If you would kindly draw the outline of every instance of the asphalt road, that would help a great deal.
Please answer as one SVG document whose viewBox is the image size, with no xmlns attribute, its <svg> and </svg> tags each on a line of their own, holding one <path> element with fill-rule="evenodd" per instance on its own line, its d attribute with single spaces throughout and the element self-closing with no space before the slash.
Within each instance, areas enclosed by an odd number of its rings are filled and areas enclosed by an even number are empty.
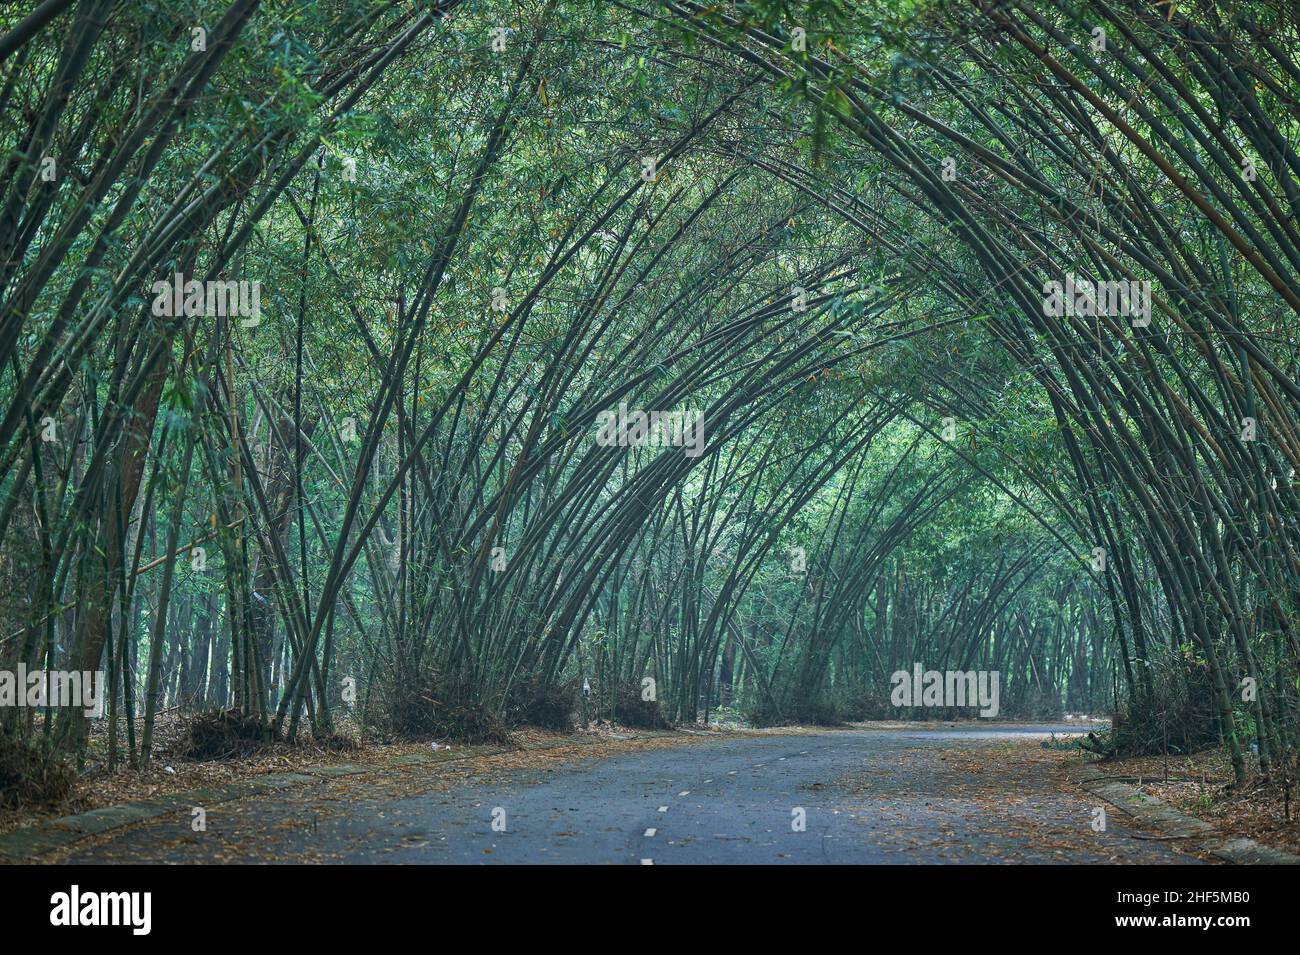
<svg viewBox="0 0 1300 955">
<path fill-rule="evenodd" d="M 960 725 L 951 729 L 854 730 L 722 739 L 502 773 L 445 790 L 395 799 L 391 786 L 378 793 L 335 781 L 210 809 L 207 832 L 192 833 L 189 817 L 168 817 L 72 855 L 69 862 L 346 862 L 379 863 L 803 864 L 1032 862 L 1041 863 L 1194 863 L 1165 842 L 1144 838 L 1108 806 L 1105 831 L 1094 831 L 1096 801 L 1055 781 L 1044 763 L 1006 759 L 1007 740 L 1070 731 L 1070 726 L 988 728 Z"/>
</svg>

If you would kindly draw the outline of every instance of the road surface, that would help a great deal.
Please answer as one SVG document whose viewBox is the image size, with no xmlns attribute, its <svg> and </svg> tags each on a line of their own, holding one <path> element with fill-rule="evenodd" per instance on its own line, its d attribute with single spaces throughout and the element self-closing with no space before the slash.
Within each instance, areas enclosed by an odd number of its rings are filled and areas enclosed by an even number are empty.
<svg viewBox="0 0 1300 955">
<path fill-rule="evenodd" d="M 65 858 L 76 863 L 185 862 L 531 863 L 651 864 L 1066 863 L 1177 863 L 1197 861 L 1126 825 L 1119 813 L 1063 783 L 1034 740 L 1074 729 L 1069 726 L 989 727 L 960 724 L 952 728 L 826 730 L 794 735 L 728 737 L 470 778 L 444 791 L 412 793 L 419 780 L 407 780 L 403 789 L 335 779 L 207 809 L 207 832 L 194 833 L 189 814 L 179 814 L 110 836 Z M 1008 758 L 1008 742 L 1018 740 L 1025 760 Z M 1096 831 L 1099 808 L 1106 811 L 1104 831 Z"/>
</svg>

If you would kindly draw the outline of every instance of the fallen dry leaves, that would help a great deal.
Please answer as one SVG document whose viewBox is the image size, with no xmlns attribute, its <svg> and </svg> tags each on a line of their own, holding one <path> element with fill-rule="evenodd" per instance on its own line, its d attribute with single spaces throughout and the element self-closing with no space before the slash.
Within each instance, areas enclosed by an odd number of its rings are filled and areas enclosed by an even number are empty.
<svg viewBox="0 0 1300 955">
<path fill-rule="evenodd" d="M 1100 762 L 1096 765 L 1108 775 L 1125 779 L 1141 791 L 1160 799 L 1182 812 L 1209 823 L 1227 835 L 1253 839 L 1265 845 L 1300 855 L 1300 787 L 1292 782 L 1288 820 L 1287 788 L 1280 778 L 1264 778 L 1254 771 L 1243 787 L 1231 786 L 1234 776 L 1226 750 L 1215 749 L 1188 756 L 1153 756 Z"/>
</svg>

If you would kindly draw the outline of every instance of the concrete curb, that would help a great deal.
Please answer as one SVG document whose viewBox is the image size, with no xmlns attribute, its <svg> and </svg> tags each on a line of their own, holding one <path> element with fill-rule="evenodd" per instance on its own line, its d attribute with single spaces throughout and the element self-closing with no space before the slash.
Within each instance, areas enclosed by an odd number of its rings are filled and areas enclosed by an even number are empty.
<svg viewBox="0 0 1300 955">
<path fill-rule="evenodd" d="M 60 818 L 50 822 L 15 830 L 0 837 L 0 862 L 29 861 L 48 852 L 71 845 L 85 838 L 194 806 L 208 806 L 309 782 L 320 782 L 319 776 L 297 773 L 275 773 L 255 777 L 222 786 L 202 788 L 150 799 L 97 809 Z"/>
<path fill-rule="evenodd" d="M 468 746 L 434 752 L 402 755 L 382 764 L 343 763 L 304 768 L 299 772 L 265 774 L 219 786 L 202 788 L 93 810 L 60 818 L 0 835 L 0 864 L 31 861 L 49 852 L 69 846 L 86 838 L 197 806 L 205 807 L 301 785 L 356 775 L 400 773 L 411 769 L 512 752 L 545 750 L 567 745 L 593 745 L 606 739 L 569 738 L 561 741 L 530 744 L 515 747 L 494 745 Z M 641 732 L 621 739 L 638 739 L 677 735 L 671 732 Z"/>
<path fill-rule="evenodd" d="M 1218 859 L 1233 864 L 1262 865 L 1300 865 L 1300 856 L 1266 846 L 1247 838 L 1230 838 L 1205 821 L 1184 814 L 1158 798 L 1141 793 L 1136 787 L 1108 776 L 1093 766 L 1070 772 L 1076 785 L 1158 832 L 1168 840 L 1186 840 Z"/>
</svg>

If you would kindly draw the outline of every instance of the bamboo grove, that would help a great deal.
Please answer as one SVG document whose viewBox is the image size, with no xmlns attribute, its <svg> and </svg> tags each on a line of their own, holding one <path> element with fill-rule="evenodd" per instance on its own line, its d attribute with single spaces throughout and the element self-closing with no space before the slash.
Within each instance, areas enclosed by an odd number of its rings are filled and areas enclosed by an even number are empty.
<svg viewBox="0 0 1300 955">
<path fill-rule="evenodd" d="M 894 716 L 888 675 L 914 666 L 1001 671 L 1007 715 L 1117 711 L 1116 741 L 1147 749 L 1224 741 L 1238 775 L 1294 765 L 1300 699 L 1297 319 L 1300 315 L 1300 39 L 1285 3 L 1008 0 L 700 4 L 331 0 L 317 2 L 44 0 L 0 12 L 0 626 L 0 666 L 106 672 L 108 759 L 149 766 L 157 713 L 235 708 L 269 738 L 328 737 L 345 717 L 374 732 L 486 737 L 521 722 L 629 716 L 650 695 L 667 719 L 691 722 L 721 710 L 765 722 Z M 1150 321 L 1045 309 L 1045 289 L 1071 276 L 1150 283 Z M 698 414 L 696 448 L 597 442 L 601 416 L 622 408 Z M 91 724 L 77 707 L 0 709 L 3 734 L 67 753 L 83 750 Z M 256 287 L 255 308 L 189 307 L 188 284 Z"/>
</svg>

